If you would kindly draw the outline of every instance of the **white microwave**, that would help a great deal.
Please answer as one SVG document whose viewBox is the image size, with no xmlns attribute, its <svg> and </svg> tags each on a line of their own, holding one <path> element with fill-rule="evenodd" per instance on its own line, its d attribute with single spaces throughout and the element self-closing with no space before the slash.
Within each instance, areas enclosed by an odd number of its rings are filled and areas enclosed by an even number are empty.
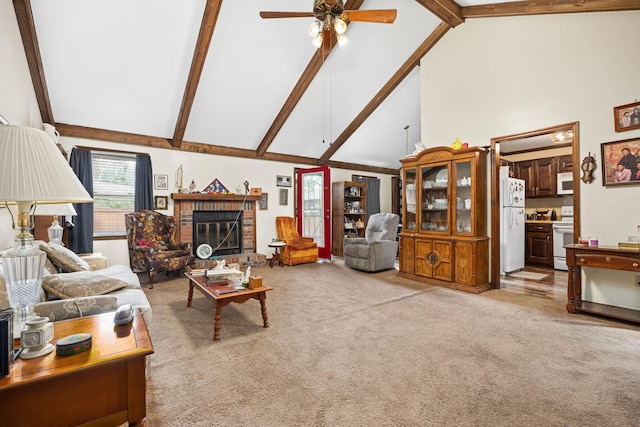
<svg viewBox="0 0 640 427">
<path fill-rule="evenodd" d="M 573 172 L 568 172 L 564 173 L 557 173 L 557 194 L 562 195 L 573 194 Z"/>
</svg>

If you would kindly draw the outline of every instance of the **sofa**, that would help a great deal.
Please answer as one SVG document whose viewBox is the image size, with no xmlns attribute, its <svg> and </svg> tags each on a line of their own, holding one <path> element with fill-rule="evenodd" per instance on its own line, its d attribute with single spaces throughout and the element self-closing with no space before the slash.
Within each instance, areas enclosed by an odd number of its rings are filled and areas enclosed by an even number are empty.
<svg viewBox="0 0 640 427">
<path fill-rule="evenodd" d="M 129 266 L 119 265 L 108 266 L 108 259 L 98 254 L 79 256 L 63 246 L 53 243 L 40 242 L 35 242 L 47 255 L 43 280 L 43 289 L 41 301 L 33 307 L 37 316 L 49 317 L 51 321 L 55 321 L 113 311 L 123 304 L 128 304 L 140 309 L 148 328 L 152 321 L 152 309 L 136 275 Z M 0 261 L 0 309 L 9 307 L 4 275 Z"/>
</svg>

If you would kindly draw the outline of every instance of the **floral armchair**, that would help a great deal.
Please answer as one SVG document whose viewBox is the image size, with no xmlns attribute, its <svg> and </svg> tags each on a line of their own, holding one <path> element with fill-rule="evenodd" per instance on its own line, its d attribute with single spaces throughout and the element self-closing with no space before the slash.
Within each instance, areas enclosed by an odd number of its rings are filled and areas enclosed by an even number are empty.
<svg viewBox="0 0 640 427">
<path fill-rule="evenodd" d="M 149 288 L 153 288 L 153 283 L 156 273 L 164 271 L 168 273 L 172 271 L 180 272 L 193 261 L 194 257 L 191 252 L 191 243 L 180 243 L 175 241 L 176 219 L 172 216 L 168 216 L 149 210 L 142 210 L 125 215 L 126 228 L 130 262 L 131 269 L 135 272 L 147 272 L 149 279 Z"/>
</svg>

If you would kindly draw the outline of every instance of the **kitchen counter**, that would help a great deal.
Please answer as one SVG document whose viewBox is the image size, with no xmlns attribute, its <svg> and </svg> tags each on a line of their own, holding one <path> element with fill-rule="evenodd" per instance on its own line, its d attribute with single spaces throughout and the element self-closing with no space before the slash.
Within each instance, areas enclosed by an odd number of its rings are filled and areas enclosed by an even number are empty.
<svg viewBox="0 0 640 427">
<path fill-rule="evenodd" d="M 525 224 L 531 223 L 544 224 L 551 224 L 555 221 L 547 220 L 525 220 Z"/>
</svg>

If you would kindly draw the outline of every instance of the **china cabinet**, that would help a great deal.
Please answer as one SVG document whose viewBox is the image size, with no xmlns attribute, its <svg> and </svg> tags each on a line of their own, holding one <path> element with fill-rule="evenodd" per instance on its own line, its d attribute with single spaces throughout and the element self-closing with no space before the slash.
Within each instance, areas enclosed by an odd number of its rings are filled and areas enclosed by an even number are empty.
<svg viewBox="0 0 640 427">
<path fill-rule="evenodd" d="M 332 255 L 337 256 L 343 256 L 343 239 L 349 237 L 364 237 L 366 222 L 366 183 L 349 181 L 332 182 Z"/>
<path fill-rule="evenodd" d="M 402 228 L 400 235 L 400 269 L 399 276 L 434 284 L 476 293 L 489 289 L 489 239 L 487 235 L 487 190 L 486 173 L 487 151 L 482 148 L 473 148 L 454 150 L 448 147 L 437 147 L 424 150 L 416 155 L 402 160 L 403 203 Z"/>
</svg>

